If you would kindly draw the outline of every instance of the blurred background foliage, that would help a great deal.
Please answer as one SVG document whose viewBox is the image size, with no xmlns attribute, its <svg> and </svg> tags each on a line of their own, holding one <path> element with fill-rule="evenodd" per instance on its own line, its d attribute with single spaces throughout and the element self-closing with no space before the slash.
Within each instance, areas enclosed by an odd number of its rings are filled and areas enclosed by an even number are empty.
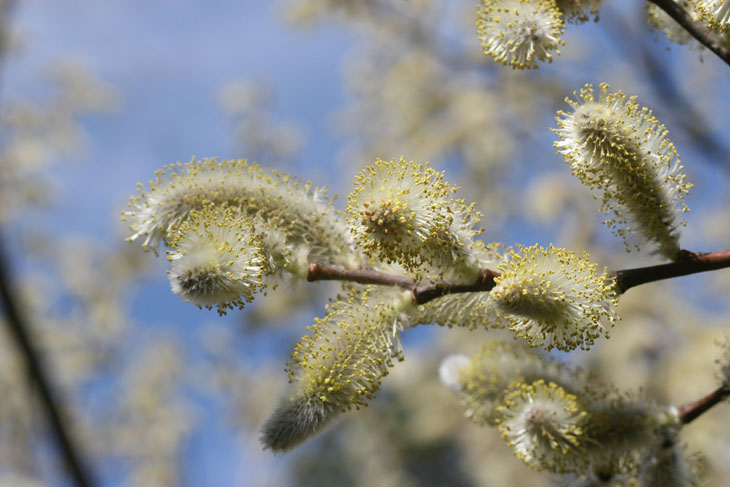
<svg viewBox="0 0 730 487">
<path fill-rule="evenodd" d="M 671 46 L 663 34 L 649 31 L 642 1 L 605 2 L 599 22 L 568 26 L 561 55 L 535 72 L 517 72 L 494 63 L 481 53 L 474 26 L 476 3 L 471 0 L 353 0 L 219 1 L 199 5 L 88 0 L 2 2 L 0 120 L 0 221 L 21 307 L 52 377 L 65 414 L 100 485 L 159 486 L 175 485 L 542 486 L 560 482 L 525 467 L 499 438 L 498 430 L 468 423 L 456 398 L 437 380 L 440 358 L 452 353 L 473 354 L 494 332 L 422 327 L 405 334 L 405 362 L 396 365 L 371 407 L 347 414 L 323 434 L 280 458 L 260 450 L 258 429 L 287 385 L 283 367 L 293 346 L 337 286 L 322 284 L 281 286 L 242 311 L 222 318 L 178 300 L 168 291 L 163 262 L 122 241 L 126 230 L 116 219 L 136 181 L 147 181 L 160 166 L 195 156 L 245 157 L 331 187 L 332 192 L 347 195 L 354 174 L 377 157 L 429 161 L 484 212 L 485 240 L 529 245 L 536 242 L 591 252 L 594 261 L 615 269 L 657 262 L 650 254 L 627 253 L 602 225 L 597 202 L 573 178 L 552 147 L 555 110 L 565 107 L 563 99 L 587 82 L 607 82 L 640 100 L 668 127 L 695 187 L 687 201 L 691 208 L 682 246 L 699 252 L 727 248 L 730 241 L 728 116 L 730 101 L 727 67 L 696 46 Z M 730 273 L 721 271 L 634 289 L 620 301 L 618 326 L 588 352 L 561 354 L 562 359 L 595 371 L 605 381 L 663 403 L 680 404 L 714 389 L 713 364 L 730 320 Z M 0 326 L 0 486 L 69 485 L 13 344 Z M 688 426 L 682 435 L 690 450 L 703 453 L 714 486 L 730 483 L 728 408 L 723 404 Z"/>
</svg>

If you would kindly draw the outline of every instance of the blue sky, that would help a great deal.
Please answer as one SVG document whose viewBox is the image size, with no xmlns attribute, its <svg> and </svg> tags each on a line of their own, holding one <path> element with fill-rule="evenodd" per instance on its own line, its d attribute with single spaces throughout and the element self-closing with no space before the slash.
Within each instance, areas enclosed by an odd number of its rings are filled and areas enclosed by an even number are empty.
<svg viewBox="0 0 730 487">
<path fill-rule="evenodd" d="M 219 89 L 230 80 L 246 80 L 273 86 L 276 98 L 275 115 L 306 128 L 307 141 L 302 159 L 328 166 L 338 148 L 332 140 L 328 113 L 343 100 L 340 61 L 348 47 L 347 36 L 334 29 L 297 31 L 280 24 L 280 2 L 257 1 L 179 2 L 168 1 L 150 2 L 74 0 L 61 2 L 33 1 L 19 3 L 15 22 L 21 32 L 24 50 L 9 62 L 4 88 L 10 93 L 34 93 L 43 88 L 39 77 L 54 61 L 73 59 L 116 89 L 120 98 L 119 111 L 108 117 L 95 117 L 84 122 L 88 146 L 80 164 L 63 165 L 55 175 L 63 180 L 63 197 L 53 209 L 67 231 L 110 236 L 116 216 L 139 181 L 146 181 L 164 164 L 190 160 L 191 156 L 246 157 L 233 151 L 231 127 L 217 100 Z M 326 178 L 328 171 L 317 171 Z"/>
</svg>

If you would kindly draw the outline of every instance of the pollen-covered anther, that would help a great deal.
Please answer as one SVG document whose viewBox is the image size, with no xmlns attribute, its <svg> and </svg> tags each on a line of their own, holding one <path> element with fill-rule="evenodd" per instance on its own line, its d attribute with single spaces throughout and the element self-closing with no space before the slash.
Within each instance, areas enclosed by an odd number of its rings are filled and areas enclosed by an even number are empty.
<svg viewBox="0 0 730 487">
<path fill-rule="evenodd" d="M 362 217 L 361 224 L 365 227 L 372 233 L 382 233 L 383 236 L 390 236 L 397 239 L 400 233 L 409 233 L 407 211 L 402 211 L 407 209 L 407 202 L 396 199 L 381 200 L 378 204 L 374 199 L 369 203 L 364 203 L 365 208 L 360 213 Z"/>
</svg>

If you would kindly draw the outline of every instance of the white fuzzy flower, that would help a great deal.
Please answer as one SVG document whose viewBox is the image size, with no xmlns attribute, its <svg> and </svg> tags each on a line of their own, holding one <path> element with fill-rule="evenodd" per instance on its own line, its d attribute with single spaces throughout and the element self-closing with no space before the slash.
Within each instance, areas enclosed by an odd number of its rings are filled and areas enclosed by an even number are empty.
<svg viewBox="0 0 730 487">
<path fill-rule="evenodd" d="M 585 427 L 592 441 L 589 446 L 587 454 L 599 458 L 609 458 L 624 470 L 629 471 L 635 468 L 640 458 L 639 454 L 655 441 L 658 427 L 664 425 L 674 427 L 679 423 L 674 409 L 660 408 L 648 400 L 628 395 L 615 395 L 611 397 L 597 395 L 590 410 L 590 424 Z"/>
<path fill-rule="evenodd" d="M 500 315 L 510 323 L 510 329 L 529 341 L 534 346 L 543 346 L 549 350 L 555 348 L 566 351 L 579 347 L 586 349 L 614 323 L 616 300 L 613 281 L 606 272 L 598 273 L 596 264 L 591 264 L 586 253 L 582 258 L 569 251 L 553 247 L 545 248 L 535 245 L 521 248 L 518 252 L 511 252 L 498 268 L 502 275 L 495 279 L 496 285 L 490 293 Z"/>
<path fill-rule="evenodd" d="M 500 416 L 498 422 L 502 436 L 514 451 L 516 456 L 532 467 L 556 472 L 575 471 L 577 467 L 586 464 L 587 460 L 580 449 L 588 414 L 578 397 L 568 393 L 555 383 L 546 383 L 543 379 L 529 384 L 519 383 L 504 397 L 503 405 L 496 409 Z"/>
<path fill-rule="evenodd" d="M 470 363 L 459 370 L 459 384 L 457 392 L 466 408 L 466 417 L 478 424 L 495 425 L 498 417 L 496 409 L 501 403 L 510 385 L 518 380 L 529 383 L 542 379 L 548 382 L 553 382 L 572 392 L 582 391 L 586 386 L 584 378 L 580 373 L 566 369 L 562 364 L 540 354 L 528 347 L 512 342 L 490 341 L 483 345 L 480 352 L 470 358 Z"/>
<path fill-rule="evenodd" d="M 479 5 L 477 23 L 478 35 L 485 53 L 503 64 L 522 69 L 538 68 L 538 61 L 552 61 L 552 52 L 559 54 L 558 46 L 564 44 L 560 37 L 565 30 L 560 11 L 557 7 L 555 0 L 482 0 L 482 5 Z"/>
<path fill-rule="evenodd" d="M 260 238 L 255 232 L 252 224 L 248 219 L 240 217 L 239 212 L 233 208 L 217 209 L 205 208 L 201 210 L 191 210 L 189 217 L 180 227 L 174 241 L 174 250 L 167 253 L 171 264 L 168 274 L 172 291 L 184 299 L 202 307 L 210 308 L 216 305 L 220 314 L 224 314 L 226 309 L 243 308 L 245 302 L 252 301 L 255 293 L 263 287 L 262 277 L 266 269 L 266 261 Z"/>
<path fill-rule="evenodd" d="M 309 247 L 313 259 L 322 259 L 349 266 L 353 265 L 351 238 L 344 221 L 325 197 L 325 191 L 276 171 L 266 171 L 257 164 L 242 160 L 219 161 L 211 158 L 170 165 L 156 172 L 156 180 L 149 183 L 149 191 L 140 184 L 138 188 L 139 195 L 131 198 L 130 209 L 123 213 L 123 219 L 129 221 L 133 233 L 128 240 L 143 239 L 143 248 L 155 251 L 161 242 L 168 243 L 176 228 L 188 218 L 191 210 L 210 205 L 236 207 L 250 217 L 255 217 L 284 233 L 290 246 L 305 245 Z"/>
<path fill-rule="evenodd" d="M 292 448 L 318 432 L 336 415 L 353 407 L 366 406 L 368 400 L 373 398 L 394 359 L 401 360 L 401 349 L 398 334 L 407 319 L 405 311 L 412 306 L 410 293 L 391 288 L 374 290 L 370 288 L 357 295 L 355 290 L 345 301 L 339 301 L 329 307 L 327 315 L 310 328 L 311 333 L 297 344 L 287 368 L 293 386 L 263 427 L 261 440 L 266 447 L 276 451 L 283 451 Z"/>
<path fill-rule="evenodd" d="M 473 206 L 466 206 L 462 200 L 454 200 L 450 195 L 456 190 L 443 180 L 443 173 L 439 173 L 426 165 L 418 164 L 401 159 L 388 161 L 376 160 L 374 164 L 366 166 L 355 178 L 355 188 L 349 196 L 347 209 L 351 226 L 358 244 L 363 247 L 368 255 L 375 256 L 385 262 L 401 264 L 409 271 L 438 275 L 453 269 L 464 271 L 473 278 L 478 274 L 478 257 L 471 238 L 479 232 L 472 229 L 480 217 Z"/>
<path fill-rule="evenodd" d="M 585 184 L 601 192 L 603 211 L 611 217 L 605 223 L 626 240 L 627 235 L 637 231 L 642 239 L 657 246 L 657 252 L 671 259 L 679 256 L 679 226 L 684 224 L 679 213 L 688 211 L 683 199 L 692 185 L 686 183 L 675 147 L 667 137 L 667 129 L 653 117 L 651 111 L 638 105 L 633 97 L 627 99 L 622 92 L 610 93 L 608 85 L 603 83 L 597 100 L 589 83 L 578 95 L 579 101 L 565 100 L 574 108 L 572 113 L 558 112 L 558 129 L 553 130 L 561 137 L 555 146 L 570 165 L 573 173 Z"/>
</svg>

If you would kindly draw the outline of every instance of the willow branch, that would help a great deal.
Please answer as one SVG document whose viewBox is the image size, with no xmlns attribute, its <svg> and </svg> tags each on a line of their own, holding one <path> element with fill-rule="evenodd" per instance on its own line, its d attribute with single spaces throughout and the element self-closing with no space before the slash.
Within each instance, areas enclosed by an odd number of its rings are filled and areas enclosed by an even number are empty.
<svg viewBox="0 0 730 487">
<path fill-rule="evenodd" d="M 665 264 L 616 271 L 616 280 L 618 288 L 622 293 L 633 287 L 647 283 L 681 276 L 720 269 L 730 267 L 730 250 L 726 250 L 709 253 L 698 253 L 682 250 L 677 261 Z"/>
<path fill-rule="evenodd" d="M 309 266 L 307 280 L 311 282 L 323 280 L 336 280 L 354 282 L 362 284 L 376 284 L 388 286 L 397 286 L 411 291 L 413 295 L 413 301 L 417 304 L 423 304 L 448 294 L 490 291 L 495 285 L 494 278 L 500 274 L 485 268 L 473 284 L 457 284 L 431 283 L 420 285 L 415 281 L 409 278 L 381 272 L 371 268 L 364 267 L 354 270 L 348 270 L 324 264 L 310 263 Z"/>
<path fill-rule="evenodd" d="M 722 386 L 717 389 L 706 396 L 692 402 L 683 405 L 678 408 L 678 415 L 681 423 L 686 425 L 713 407 L 721 402 L 730 395 L 730 387 Z"/>
<path fill-rule="evenodd" d="M 334 280 L 399 287 L 412 291 L 415 304 L 422 304 L 449 294 L 473 292 L 489 292 L 495 285 L 495 278 L 501 274 L 489 269 L 483 269 L 475 282 L 471 284 L 430 283 L 420 284 L 408 277 L 393 275 L 367 267 L 350 270 L 324 264 L 311 262 L 309 266 L 307 280 L 311 282 L 325 280 Z M 620 270 L 615 272 L 616 285 L 620 293 L 639 285 L 671 278 L 730 267 L 730 250 L 707 253 L 697 253 L 682 249 L 677 261 L 659 265 Z"/>
<path fill-rule="evenodd" d="M 398 286 L 407 289 L 412 289 L 416 287 L 415 282 L 410 278 L 388 274 L 368 267 L 363 267 L 353 270 L 349 270 L 329 265 L 311 262 L 313 263 L 309 263 L 307 281 L 311 282 L 325 280 L 333 280 L 355 282 L 362 284 L 376 284 L 390 286 Z"/>
<path fill-rule="evenodd" d="M 664 11 L 678 23 L 684 29 L 698 41 L 710 50 L 728 65 L 730 65 L 730 51 L 722 45 L 718 37 L 710 32 L 704 25 L 699 22 L 694 21 L 688 13 L 678 3 L 673 0 L 648 0 Z"/>
<path fill-rule="evenodd" d="M 73 441 L 73 437 L 63 419 L 53 396 L 51 382 L 41 360 L 40 355 L 28 333 L 28 326 L 15 304 L 17 302 L 10 287 L 9 272 L 7 268 L 7 260 L 0 248 L 0 296 L 2 300 L 7 326 L 11 336 L 22 356 L 28 376 L 38 392 L 38 396 L 41 407 L 58 444 L 62 459 L 75 486 L 86 487 L 93 485 L 78 447 Z"/>
</svg>

